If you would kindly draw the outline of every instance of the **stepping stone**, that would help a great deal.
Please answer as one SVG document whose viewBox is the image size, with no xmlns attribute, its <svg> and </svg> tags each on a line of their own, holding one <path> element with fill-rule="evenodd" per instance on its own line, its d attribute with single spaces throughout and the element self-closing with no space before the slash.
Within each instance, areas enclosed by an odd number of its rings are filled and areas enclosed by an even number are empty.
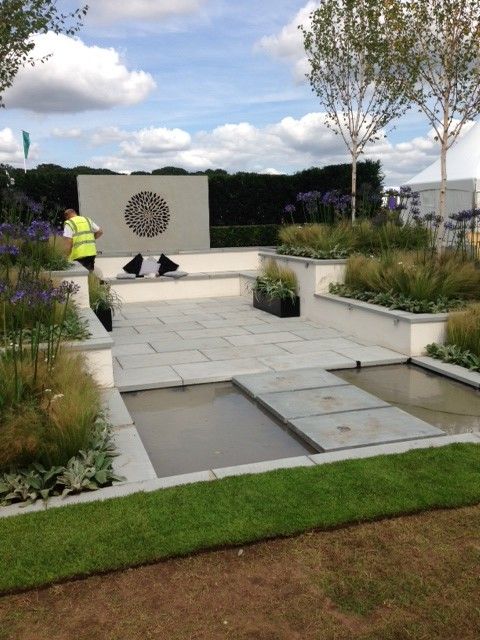
<svg viewBox="0 0 480 640">
<path fill-rule="evenodd" d="M 443 431 L 397 408 L 390 407 L 348 412 L 294 419 L 289 422 L 291 428 L 317 449 L 325 451 L 330 451 L 416 439 L 444 435 Z"/>
<path fill-rule="evenodd" d="M 316 367 L 317 368 L 300 369 L 296 369 L 279 372 L 271 372 L 233 377 L 233 383 L 252 396 L 256 397 L 261 394 L 276 392 L 300 390 L 305 389 L 314 389 L 323 387 L 340 386 L 346 386 L 346 382 L 322 368 Z"/>
<path fill-rule="evenodd" d="M 287 422 L 295 418 L 314 416 L 371 408 L 388 407 L 387 403 L 370 394 L 351 385 L 346 385 L 303 390 L 261 394 L 256 399 L 264 406 L 282 420 Z"/>
</svg>

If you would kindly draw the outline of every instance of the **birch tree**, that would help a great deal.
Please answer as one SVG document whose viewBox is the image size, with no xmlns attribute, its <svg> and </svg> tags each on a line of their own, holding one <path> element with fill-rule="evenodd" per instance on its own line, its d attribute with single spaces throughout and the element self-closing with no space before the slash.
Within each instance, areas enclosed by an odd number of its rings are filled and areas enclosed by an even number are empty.
<svg viewBox="0 0 480 640">
<path fill-rule="evenodd" d="M 409 81 L 408 74 L 395 72 L 401 61 L 392 47 L 389 32 L 389 16 L 384 13 L 384 3 L 377 0 L 323 0 L 319 8 L 311 13 L 311 26 L 307 28 L 301 25 L 310 71 L 307 77 L 325 112 L 327 126 L 343 139 L 351 156 L 352 164 L 351 197 L 352 220 L 356 218 L 357 200 L 357 161 L 367 145 L 384 137 L 386 128 L 408 108 L 405 86 Z"/>
<path fill-rule="evenodd" d="M 446 212 L 447 169 L 447 152 L 459 136 L 465 124 L 474 119 L 480 114 L 480 0 L 396 0 L 389 5 L 398 16 L 393 22 L 391 32 L 397 52 L 403 57 L 405 64 L 403 70 L 417 82 L 408 85 L 408 97 L 427 118 L 435 133 L 435 137 L 440 146 L 441 184 L 439 203 L 439 213 L 444 219 Z"/>
<path fill-rule="evenodd" d="M 39 62 L 45 61 L 49 56 L 37 60 L 33 55 L 35 43 L 32 38 L 35 34 L 44 33 L 51 31 L 68 35 L 74 35 L 82 25 L 82 20 L 88 11 L 88 6 L 83 6 L 70 12 L 64 13 L 57 9 L 57 0 L 0 0 L 0 106 L 4 106 L 2 100 L 2 94 L 12 85 L 15 78 L 20 69 L 27 64 L 34 65 Z"/>
</svg>

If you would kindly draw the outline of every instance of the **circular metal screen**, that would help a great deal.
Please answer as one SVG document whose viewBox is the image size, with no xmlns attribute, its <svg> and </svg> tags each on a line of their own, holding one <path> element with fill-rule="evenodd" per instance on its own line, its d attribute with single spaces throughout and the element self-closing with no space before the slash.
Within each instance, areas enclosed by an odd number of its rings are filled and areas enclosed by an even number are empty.
<svg viewBox="0 0 480 640">
<path fill-rule="evenodd" d="M 167 229 L 170 219 L 170 212 L 168 204 L 162 197 L 155 193 L 148 191 L 142 191 L 131 197 L 127 204 L 125 211 L 125 220 L 130 229 L 137 235 L 141 237 L 154 237 L 162 233 Z"/>
</svg>

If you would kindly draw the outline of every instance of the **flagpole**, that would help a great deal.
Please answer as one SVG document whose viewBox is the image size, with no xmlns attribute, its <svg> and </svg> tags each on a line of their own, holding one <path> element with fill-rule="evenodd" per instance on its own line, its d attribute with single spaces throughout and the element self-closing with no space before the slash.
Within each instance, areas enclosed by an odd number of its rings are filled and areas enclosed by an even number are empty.
<svg viewBox="0 0 480 640">
<path fill-rule="evenodd" d="M 27 172 L 26 159 L 24 156 L 24 171 L 25 175 Z"/>
</svg>

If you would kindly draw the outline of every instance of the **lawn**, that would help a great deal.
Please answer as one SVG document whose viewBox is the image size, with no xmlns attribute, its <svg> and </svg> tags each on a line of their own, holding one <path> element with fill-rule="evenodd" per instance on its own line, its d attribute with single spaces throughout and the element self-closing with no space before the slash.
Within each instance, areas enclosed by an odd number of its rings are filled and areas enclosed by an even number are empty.
<svg viewBox="0 0 480 640">
<path fill-rule="evenodd" d="M 314 529 L 329 529 L 343 525 L 437 508 L 466 506 L 480 503 L 480 444 L 458 444 L 440 448 L 413 451 L 399 455 L 349 461 L 321 466 L 277 471 L 265 474 L 235 477 L 209 483 L 202 483 L 112 500 L 49 510 L 0 520 L 0 592 L 26 589 L 73 577 L 138 565 L 198 551 L 248 543 L 268 538 L 291 535 Z"/>
<path fill-rule="evenodd" d="M 480 622 L 478 566 L 480 559 L 480 506 L 432 512 L 347 527 L 340 530 L 308 533 L 295 537 L 268 541 L 237 549 L 225 549 L 58 585 L 46 589 L 0 598 L 0 640 L 247 640 L 477 640 Z"/>
</svg>

